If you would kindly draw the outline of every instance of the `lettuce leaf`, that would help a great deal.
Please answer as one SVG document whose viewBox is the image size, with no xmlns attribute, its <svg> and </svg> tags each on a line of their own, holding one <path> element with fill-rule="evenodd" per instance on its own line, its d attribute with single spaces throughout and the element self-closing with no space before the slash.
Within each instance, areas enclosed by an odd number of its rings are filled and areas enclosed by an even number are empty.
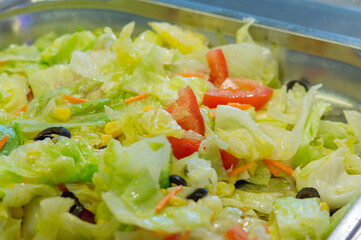
<svg viewBox="0 0 361 240">
<path fill-rule="evenodd" d="M 160 36 L 162 40 L 166 43 L 172 48 L 178 49 L 181 53 L 185 54 L 204 50 L 208 49 L 206 40 L 203 35 L 186 30 L 181 29 L 180 27 L 163 22 L 151 22 L 149 24 L 156 33 Z"/>
<path fill-rule="evenodd" d="M 70 61 L 72 52 L 77 50 L 84 51 L 88 49 L 93 45 L 96 38 L 92 32 L 88 31 L 81 31 L 70 34 L 66 34 L 59 37 L 54 40 L 49 47 L 44 50 L 41 55 L 41 59 L 51 65 L 60 64 L 68 64 Z"/>
<path fill-rule="evenodd" d="M 260 160 L 268 156 L 272 151 L 275 145 L 273 141 L 261 131 L 257 125 L 249 115 L 245 112 L 236 108 L 224 105 L 218 105 L 216 112 L 216 123 L 215 121 L 216 134 L 222 139 L 230 144 L 228 149 L 232 155 L 238 158 L 243 158 L 249 161 L 253 161 Z"/>
<path fill-rule="evenodd" d="M 282 239 L 321 239 L 322 235 L 326 230 L 330 222 L 329 217 L 329 212 L 325 210 L 321 210 L 319 203 L 321 201 L 317 198 L 299 199 L 288 197 L 289 198 L 278 199 L 274 202 L 273 209 L 275 219 L 280 235 Z"/>
<path fill-rule="evenodd" d="M 344 206 L 347 202 L 358 194 L 361 190 L 361 175 L 357 174 L 351 175 L 346 171 L 344 163 L 345 156 L 349 151 L 349 149 L 345 147 L 340 147 L 339 149 L 318 160 L 316 160 L 310 163 L 299 172 L 296 176 L 297 189 L 299 190 L 305 187 L 313 187 L 317 189 L 323 202 L 324 201 L 329 205 L 331 209 L 336 209 Z"/>
<path fill-rule="evenodd" d="M 9 76 L 5 73 L 0 75 L 0 109 L 3 109 L 9 113 L 15 113 L 28 103 L 27 98 L 27 93 L 30 91 L 27 85 L 27 81 L 25 77 L 18 75 L 13 75 Z"/>
</svg>

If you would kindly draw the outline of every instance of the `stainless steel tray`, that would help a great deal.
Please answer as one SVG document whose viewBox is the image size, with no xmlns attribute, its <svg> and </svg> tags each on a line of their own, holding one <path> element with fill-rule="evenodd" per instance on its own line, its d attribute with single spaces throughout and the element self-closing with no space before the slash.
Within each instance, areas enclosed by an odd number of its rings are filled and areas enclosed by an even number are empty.
<svg viewBox="0 0 361 240">
<path fill-rule="evenodd" d="M 147 28 L 147 22 L 154 20 L 169 21 L 204 33 L 213 45 L 218 44 L 216 31 L 222 32 L 228 42 L 234 41 L 234 35 L 236 31 L 242 24 L 242 16 L 248 16 L 241 13 L 231 17 L 219 11 L 215 14 L 172 4 L 148 0 L 139 1 L 133 0 L 31 0 L 23 1 L 11 0 L 0 3 L 0 49 L 11 43 L 27 43 L 52 30 L 62 33 L 73 31 L 80 27 L 91 29 L 107 26 L 119 29 L 125 24 L 131 21 L 136 21 L 136 32 L 140 32 Z M 332 41 L 319 38 L 320 34 L 313 30 L 305 31 L 297 31 L 297 26 L 288 25 L 283 30 L 275 21 L 263 19 L 259 22 L 256 16 L 256 24 L 251 27 L 250 31 L 255 40 L 263 44 L 277 46 L 280 63 L 280 77 L 285 82 L 295 79 L 305 79 L 311 84 L 323 83 L 323 89 L 317 97 L 331 102 L 334 106 L 328 117 L 338 120 L 344 120 L 342 109 L 350 109 L 361 110 L 361 53 L 361 47 L 341 43 L 343 38 L 341 37 Z M 361 214 L 361 199 L 359 199 L 328 239 L 355 239 L 360 234 L 359 229 Z"/>
</svg>

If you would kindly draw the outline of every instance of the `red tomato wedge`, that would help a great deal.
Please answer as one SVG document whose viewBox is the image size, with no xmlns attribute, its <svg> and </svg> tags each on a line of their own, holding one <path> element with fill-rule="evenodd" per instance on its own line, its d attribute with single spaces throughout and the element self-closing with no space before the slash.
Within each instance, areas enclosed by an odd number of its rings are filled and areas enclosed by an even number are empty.
<svg viewBox="0 0 361 240">
<path fill-rule="evenodd" d="M 204 120 L 199 108 L 195 94 L 189 86 L 179 90 L 178 95 L 178 100 L 168 106 L 165 110 L 169 112 L 179 125 L 181 127 L 186 130 L 191 130 L 200 134 L 204 135 L 205 131 L 205 127 Z"/>
<path fill-rule="evenodd" d="M 224 168 L 227 170 L 231 168 L 233 165 L 233 168 L 235 168 L 239 162 L 239 159 L 235 157 L 231 154 L 225 151 L 226 150 L 219 149 L 220 151 L 221 156 Z"/>
<path fill-rule="evenodd" d="M 230 240 L 249 240 L 248 235 L 248 233 L 239 225 L 237 224 L 232 227 L 232 228 L 227 231 L 225 235 L 225 239 Z"/>
<path fill-rule="evenodd" d="M 168 137 L 168 139 L 171 145 L 173 150 L 173 154 L 177 159 L 181 159 L 190 155 L 198 151 L 199 147 L 201 142 L 197 140 L 186 138 L 180 138 Z"/>
<path fill-rule="evenodd" d="M 210 81 L 217 87 L 221 86 L 221 85 L 228 77 L 228 70 L 226 60 L 224 55 L 222 49 L 213 49 L 215 50 L 210 50 L 206 55 L 206 59 L 210 68 L 210 74 L 209 81 Z"/>
<path fill-rule="evenodd" d="M 237 91 L 220 90 L 220 89 L 211 90 L 205 93 L 203 99 L 203 104 L 208 107 L 213 108 L 219 105 L 226 105 L 231 102 L 234 102 L 242 104 L 248 104 L 254 106 L 256 110 L 258 110 L 267 103 L 272 96 L 273 90 L 266 86 L 261 83 L 254 80 L 243 78 L 232 78 L 232 81 L 238 85 L 241 89 Z"/>
</svg>

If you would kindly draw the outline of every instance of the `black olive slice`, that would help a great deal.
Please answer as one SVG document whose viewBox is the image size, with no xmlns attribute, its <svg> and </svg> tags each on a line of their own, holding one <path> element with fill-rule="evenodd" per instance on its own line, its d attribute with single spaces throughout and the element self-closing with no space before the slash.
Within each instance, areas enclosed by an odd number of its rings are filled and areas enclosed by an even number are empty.
<svg viewBox="0 0 361 240">
<path fill-rule="evenodd" d="M 71 134 L 66 128 L 62 127 L 50 127 L 52 128 L 48 128 L 40 132 L 34 139 L 35 140 L 43 140 L 47 138 L 53 139 L 51 138 L 55 137 L 52 135 L 60 135 L 66 137 L 71 138 Z"/>
<path fill-rule="evenodd" d="M 175 175 L 171 175 L 170 174 L 169 179 L 170 184 L 180 185 L 187 186 L 187 181 L 186 183 L 185 179 L 178 175 L 177 175 L 173 174 Z"/>
<path fill-rule="evenodd" d="M 297 193 L 296 198 L 300 199 L 313 198 L 320 198 L 320 196 L 317 190 L 317 189 L 311 187 L 307 187 L 302 189 Z"/>
<path fill-rule="evenodd" d="M 74 215 L 78 217 L 80 217 L 82 214 L 84 209 L 83 205 L 79 202 L 78 198 L 71 192 L 62 192 L 64 193 L 60 196 L 66 198 L 70 198 L 74 199 L 74 205 L 70 208 L 69 212 Z"/>
<path fill-rule="evenodd" d="M 291 80 L 293 81 L 288 82 L 286 86 L 287 86 L 287 91 L 288 91 L 293 88 L 293 86 L 297 83 L 305 88 L 306 91 L 308 91 L 308 88 L 304 81 L 295 80 Z"/>
<path fill-rule="evenodd" d="M 244 180 L 239 180 L 234 183 L 236 184 L 234 184 L 236 189 L 240 188 L 249 182 L 246 181 Z"/>
<path fill-rule="evenodd" d="M 107 147 L 107 145 L 104 145 L 99 148 L 100 149 L 106 149 Z"/>
<path fill-rule="evenodd" d="M 196 202 L 200 199 L 206 196 L 208 192 L 208 189 L 203 188 L 199 188 L 197 189 L 196 189 L 193 193 L 188 196 L 187 195 L 187 199 L 194 200 Z"/>
</svg>

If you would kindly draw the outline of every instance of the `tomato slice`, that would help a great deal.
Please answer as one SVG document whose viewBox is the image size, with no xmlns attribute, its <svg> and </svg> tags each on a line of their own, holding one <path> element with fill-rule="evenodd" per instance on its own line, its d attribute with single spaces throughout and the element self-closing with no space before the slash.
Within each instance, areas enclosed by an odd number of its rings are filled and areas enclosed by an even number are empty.
<svg viewBox="0 0 361 240">
<path fill-rule="evenodd" d="M 232 228 L 227 231 L 225 235 L 225 239 L 230 240 L 249 240 L 248 235 L 248 233 L 238 224 L 237 224 L 232 227 Z"/>
<path fill-rule="evenodd" d="M 237 84 L 242 90 L 236 91 L 221 90 L 219 89 L 211 90 L 205 93 L 203 99 L 203 104 L 208 107 L 213 108 L 219 105 L 226 105 L 231 102 L 234 102 L 244 104 L 248 104 L 254 106 L 256 110 L 258 110 L 267 103 L 272 96 L 274 90 L 254 80 L 243 78 L 232 78 L 233 82 Z"/>
<path fill-rule="evenodd" d="M 236 92 L 240 90 L 240 88 L 231 78 L 227 78 L 221 85 L 219 88 L 221 90 L 227 90 L 231 91 Z"/>
<path fill-rule="evenodd" d="M 235 157 L 231 154 L 225 151 L 226 150 L 219 149 L 220 151 L 221 156 L 224 168 L 227 170 L 231 168 L 233 165 L 233 169 L 239 163 L 239 159 Z"/>
<path fill-rule="evenodd" d="M 165 110 L 172 114 L 172 117 L 176 120 L 180 127 L 186 130 L 191 130 L 200 134 L 204 135 L 205 131 L 205 127 L 204 120 L 199 108 L 195 94 L 189 86 L 179 90 L 178 95 L 178 100 L 170 105 Z"/>
<path fill-rule="evenodd" d="M 224 55 L 222 49 L 216 49 L 209 51 L 206 55 L 206 59 L 210 68 L 210 74 L 209 81 L 210 81 L 217 87 L 219 87 L 228 77 L 228 70 L 226 60 Z"/>
<path fill-rule="evenodd" d="M 201 142 L 200 141 L 188 138 L 180 138 L 168 137 L 168 139 L 171 145 L 173 150 L 173 154 L 177 159 L 181 159 L 190 155 L 198 151 L 199 147 Z"/>
</svg>

